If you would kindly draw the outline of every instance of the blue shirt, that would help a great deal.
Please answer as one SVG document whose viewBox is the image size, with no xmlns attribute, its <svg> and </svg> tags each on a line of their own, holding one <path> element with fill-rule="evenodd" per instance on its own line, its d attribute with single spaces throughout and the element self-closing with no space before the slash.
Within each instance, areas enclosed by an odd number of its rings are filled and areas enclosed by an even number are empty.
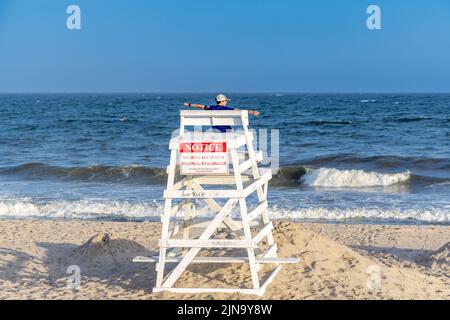
<svg viewBox="0 0 450 320">
<path fill-rule="evenodd" d="M 204 110 L 235 110 L 235 108 L 226 106 L 215 105 L 213 106 L 205 106 Z M 213 126 L 212 128 L 216 130 L 221 132 L 226 133 L 227 130 L 231 130 L 232 129 L 231 126 Z"/>
</svg>

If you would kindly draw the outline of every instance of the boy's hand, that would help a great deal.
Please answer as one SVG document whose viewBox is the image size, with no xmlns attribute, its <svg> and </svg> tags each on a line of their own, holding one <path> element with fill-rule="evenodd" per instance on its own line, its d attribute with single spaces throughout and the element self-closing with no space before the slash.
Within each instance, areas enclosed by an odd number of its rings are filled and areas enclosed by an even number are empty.
<svg viewBox="0 0 450 320">
<path fill-rule="evenodd" d="M 259 116 L 260 114 L 258 111 L 254 110 L 250 110 L 249 112 L 250 114 L 255 116 Z"/>
<path fill-rule="evenodd" d="M 191 104 L 187 102 L 186 101 L 183 105 L 185 106 L 183 107 L 190 107 Z"/>
</svg>

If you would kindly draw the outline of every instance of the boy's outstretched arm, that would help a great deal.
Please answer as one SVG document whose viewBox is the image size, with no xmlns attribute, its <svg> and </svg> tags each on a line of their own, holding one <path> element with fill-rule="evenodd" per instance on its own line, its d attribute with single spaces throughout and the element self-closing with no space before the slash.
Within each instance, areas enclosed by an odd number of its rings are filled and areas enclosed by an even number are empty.
<svg viewBox="0 0 450 320">
<path fill-rule="evenodd" d="M 192 107 L 200 109 L 205 109 L 205 105 L 197 104 L 193 104 L 186 102 L 184 103 L 184 107 Z"/>
<path fill-rule="evenodd" d="M 256 110 L 248 110 L 248 112 L 250 115 L 259 116 L 260 114 L 260 112 Z M 234 109 L 237 110 L 241 110 L 239 109 Z"/>
</svg>

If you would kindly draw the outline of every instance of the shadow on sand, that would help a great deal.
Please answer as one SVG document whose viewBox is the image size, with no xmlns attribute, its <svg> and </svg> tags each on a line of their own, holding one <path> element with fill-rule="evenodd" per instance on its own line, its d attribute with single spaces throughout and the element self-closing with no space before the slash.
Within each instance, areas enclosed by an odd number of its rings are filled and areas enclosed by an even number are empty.
<svg viewBox="0 0 450 320">
<path fill-rule="evenodd" d="M 67 281 L 73 273 L 68 273 L 68 267 L 74 265 L 80 267 L 81 285 L 92 283 L 103 283 L 106 287 L 118 286 L 127 291 L 142 291 L 150 293 L 156 281 L 155 265 L 151 263 L 133 263 L 132 258 L 137 255 L 152 256 L 158 254 L 145 248 L 135 241 L 120 239 L 111 239 L 106 246 L 95 246 L 91 248 L 65 243 L 57 243 L 37 242 L 37 246 L 45 250 L 45 255 L 41 258 L 16 250 L 5 248 L 0 248 L 0 280 L 8 281 L 19 284 L 23 287 L 28 288 L 36 287 L 43 284 L 55 288 L 63 288 L 67 286 Z M 44 298 L 49 292 L 41 292 Z"/>
<path fill-rule="evenodd" d="M 429 263 L 427 258 L 435 252 L 431 250 L 415 249 L 403 248 L 381 247 L 367 246 L 359 245 L 355 245 L 350 247 L 362 253 L 373 254 L 384 254 L 393 257 L 397 260 L 409 263 L 413 263 L 425 267 L 429 267 Z"/>
</svg>

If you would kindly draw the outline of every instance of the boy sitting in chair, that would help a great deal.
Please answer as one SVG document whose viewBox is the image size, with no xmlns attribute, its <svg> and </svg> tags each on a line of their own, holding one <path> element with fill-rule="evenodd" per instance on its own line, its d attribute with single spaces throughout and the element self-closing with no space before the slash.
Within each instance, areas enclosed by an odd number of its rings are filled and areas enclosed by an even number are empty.
<svg viewBox="0 0 450 320">
<path fill-rule="evenodd" d="M 229 99 L 223 94 L 218 94 L 216 97 L 216 105 L 210 106 L 203 105 L 199 104 L 193 104 L 186 102 L 184 104 L 185 107 L 192 107 L 205 110 L 238 110 L 235 108 L 227 106 Z M 225 133 L 227 130 L 231 130 L 231 126 L 213 126 L 213 129 L 217 131 Z M 255 110 L 248 110 L 249 114 L 256 116 L 258 116 L 259 112 Z"/>
</svg>

